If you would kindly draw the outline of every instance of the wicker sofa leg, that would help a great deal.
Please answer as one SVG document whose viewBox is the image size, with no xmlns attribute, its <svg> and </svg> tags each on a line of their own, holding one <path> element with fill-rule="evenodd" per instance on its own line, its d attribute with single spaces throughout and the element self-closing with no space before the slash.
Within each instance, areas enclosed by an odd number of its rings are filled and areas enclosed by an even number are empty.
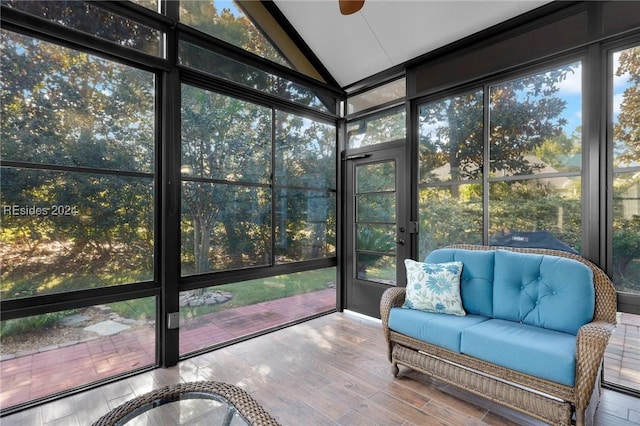
<svg viewBox="0 0 640 426">
<path fill-rule="evenodd" d="M 585 420 L 585 410 L 577 410 L 576 413 L 576 426 L 584 426 L 586 425 Z"/>
<path fill-rule="evenodd" d="M 391 371 L 394 377 L 398 377 L 397 376 L 399 373 L 399 368 L 397 363 L 395 362 L 393 362 L 391 367 Z"/>
</svg>

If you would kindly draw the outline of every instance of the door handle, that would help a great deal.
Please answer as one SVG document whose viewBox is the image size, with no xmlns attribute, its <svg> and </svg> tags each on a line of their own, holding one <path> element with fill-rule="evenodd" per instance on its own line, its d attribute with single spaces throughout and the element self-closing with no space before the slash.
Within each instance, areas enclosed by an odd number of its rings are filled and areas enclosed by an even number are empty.
<svg viewBox="0 0 640 426">
<path fill-rule="evenodd" d="M 396 244 L 400 245 L 404 245 L 405 244 L 405 240 L 403 239 L 398 239 L 397 241 L 396 239 Z"/>
</svg>

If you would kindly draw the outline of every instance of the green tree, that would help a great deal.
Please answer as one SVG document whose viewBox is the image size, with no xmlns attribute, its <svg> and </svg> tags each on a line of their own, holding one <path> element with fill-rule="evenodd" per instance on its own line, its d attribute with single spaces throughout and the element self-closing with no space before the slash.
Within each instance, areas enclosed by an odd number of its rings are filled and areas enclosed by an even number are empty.
<svg viewBox="0 0 640 426">
<path fill-rule="evenodd" d="M 115 171 L 153 173 L 154 163 L 154 87 L 152 74 L 124 66 L 83 53 L 8 31 L 2 31 L 2 78 L 1 88 L 2 117 L 0 154 L 4 160 L 30 163 L 32 168 L 2 167 L 2 204 L 48 208 L 48 215 L 3 216 L 3 244 L 17 245 L 25 244 L 35 250 L 40 243 L 56 242 L 58 259 L 43 259 L 39 269 L 51 263 L 57 266 L 37 280 L 56 282 L 58 273 L 68 277 L 74 272 L 85 272 L 89 278 L 82 287 L 127 282 L 131 276 L 114 278 L 110 271 L 131 270 L 144 271 L 145 279 L 152 278 L 153 227 L 152 178 L 136 178 L 114 175 Z M 54 216 L 50 206 L 68 206 L 73 209 L 70 216 Z M 5 265 L 4 272 L 20 271 L 21 264 Z M 37 270 L 39 262 L 34 258 L 29 261 L 30 269 Z M 41 9 L 61 6 L 42 2 Z M 33 285 L 41 291 L 49 291 L 35 281 Z M 24 294 L 35 294 L 36 288 L 26 289 Z M 97 175 L 85 168 L 102 170 Z M 80 168 L 74 172 L 64 167 Z"/>
<path fill-rule="evenodd" d="M 188 168 L 187 176 L 217 180 L 219 184 L 188 182 L 183 187 L 183 211 L 187 214 L 192 227 L 192 238 L 195 272 L 200 273 L 212 271 L 211 256 L 212 243 L 218 252 L 218 258 L 213 269 L 248 266 L 242 262 L 242 255 L 254 254 L 248 261 L 262 264 L 270 246 L 270 238 L 266 238 L 264 226 L 269 224 L 270 198 L 261 188 L 250 184 L 268 184 L 271 170 L 271 109 L 190 86 L 183 84 L 182 107 L 182 164 Z"/>
<path fill-rule="evenodd" d="M 640 281 L 638 277 L 640 273 L 640 215 L 631 213 L 637 211 L 640 201 L 638 197 L 640 190 L 640 174 L 630 169 L 630 173 L 615 173 L 614 178 L 614 209 L 615 215 L 613 223 L 613 265 L 614 281 L 620 290 L 636 292 L 640 291 Z M 618 66 L 614 73 L 619 77 L 626 76 L 626 87 L 623 92 L 618 116 L 615 122 L 613 140 L 614 144 L 613 167 L 622 169 L 640 164 L 640 47 L 636 47 L 621 52 L 618 61 Z"/>
<path fill-rule="evenodd" d="M 640 119 L 639 115 L 640 107 L 640 48 L 635 48 L 622 51 L 620 55 L 618 69 L 614 72 L 618 76 L 628 75 L 628 87 L 624 90 L 623 99 L 614 129 L 614 149 L 616 153 L 617 167 L 621 164 L 637 164 L 640 157 Z"/>
<path fill-rule="evenodd" d="M 443 245 L 462 242 L 479 242 L 482 235 L 482 223 L 478 221 L 482 216 L 482 186 L 485 162 L 488 157 L 488 173 L 493 176 L 526 175 L 534 174 L 550 164 L 549 159 L 561 151 L 566 165 L 557 158 L 553 162 L 564 171 L 571 169 L 570 157 L 580 154 L 579 136 L 566 137 L 563 130 L 566 120 L 563 115 L 567 102 L 558 95 L 560 82 L 575 71 L 575 64 L 570 64 L 559 68 L 494 85 L 489 88 L 489 128 L 485 137 L 485 108 L 484 90 L 473 91 L 423 105 L 419 108 L 420 168 L 420 183 L 425 186 L 421 195 L 421 253 Z M 558 206 L 564 206 L 564 212 L 575 212 L 574 203 L 567 200 L 551 186 L 532 182 L 526 184 L 515 180 L 491 185 L 490 203 L 492 228 L 511 229 L 550 229 L 558 218 Z M 579 235 L 580 223 L 572 223 L 567 233 Z M 485 139 L 488 135 L 489 156 L 485 150 Z M 537 153 L 544 157 L 536 161 Z M 450 195 L 443 193 L 445 187 Z"/>
</svg>

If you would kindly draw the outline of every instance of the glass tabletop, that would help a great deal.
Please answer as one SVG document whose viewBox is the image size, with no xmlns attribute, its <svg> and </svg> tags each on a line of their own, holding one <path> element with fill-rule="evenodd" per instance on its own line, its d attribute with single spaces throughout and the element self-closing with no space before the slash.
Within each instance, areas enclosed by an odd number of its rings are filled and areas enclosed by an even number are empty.
<svg viewBox="0 0 640 426">
<path fill-rule="evenodd" d="M 93 426 L 142 425 L 188 425 L 192 426 L 205 425 L 246 426 L 258 424 L 262 426 L 280 426 L 278 422 L 267 412 L 244 390 L 238 387 L 227 383 L 208 381 L 201 381 L 175 384 L 163 387 L 138 396 L 120 405 L 104 415 L 93 424 Z"/>
<path fill-rule="evenodd" d="M 201 426 L 219 425 L 230 426 L 249 426 L 250 424 L 237 408 L 228 401 L 216 394 L 203 392 L 188 392 L 180 395 L 180 399 L 176 401 L 159 399 L 148 403 L 139 407 L 127 415 L 116 424 L 129 426 L 158 425 L 178 425 Z"/>
</svg>

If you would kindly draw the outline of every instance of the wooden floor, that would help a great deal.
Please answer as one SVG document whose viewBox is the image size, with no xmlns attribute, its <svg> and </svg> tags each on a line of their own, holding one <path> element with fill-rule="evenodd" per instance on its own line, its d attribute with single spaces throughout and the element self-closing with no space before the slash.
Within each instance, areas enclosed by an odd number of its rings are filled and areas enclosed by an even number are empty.
<svg viewBox="0 0 640 426">
<path fill-rule="evenodd" d="M 111 409 L 135 396 L 167 384 L 200 380 L 216 380 L 234 384 L 246 390 L 283 425 L 540 425 L 537 421 L 489 403 L 413 372 L 402 370 L 399 378 L 393 378 L 386 356 L 380 323 L 348 313 L 335 313 L 216 351 L 183 361 L 175 367 L 148 372 L 0 419 L 1 426 L 18 425 L 88 425 Z M 605 389 L 596 420 L 596 425 L 623 425 L 640 424 L 640 400 Z"/>
</svg>

